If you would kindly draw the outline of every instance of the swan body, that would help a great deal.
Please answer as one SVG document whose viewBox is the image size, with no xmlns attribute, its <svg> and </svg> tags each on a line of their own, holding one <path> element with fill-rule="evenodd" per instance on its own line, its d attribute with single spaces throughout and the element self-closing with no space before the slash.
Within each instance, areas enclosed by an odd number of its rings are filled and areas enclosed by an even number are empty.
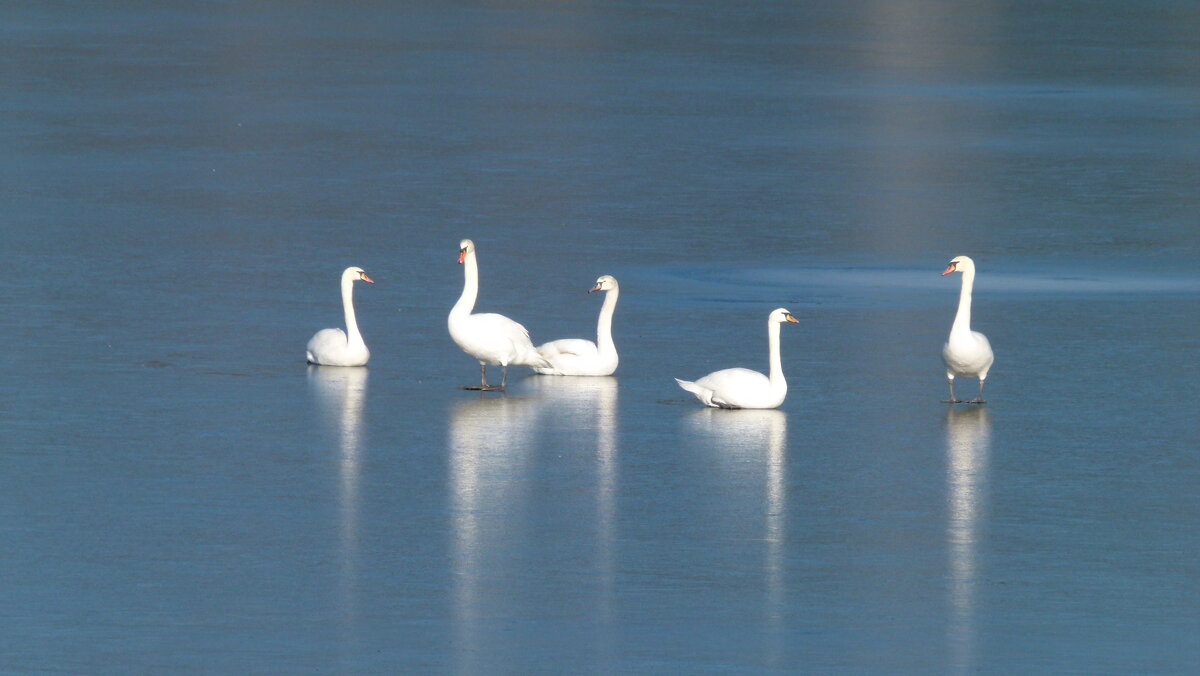
<svg viewBox="0 0 1200 676">
<path fill-rule="evenodd" d="M 781 405 L 786 397 L 787 385 L 782 371 L 779 344 L 779 325 L 786 322 L 796 323 L 797 319 L 787 309 L 779 308 L 770 313 L 768 320 L 770 371 L 768 376 L 746 368 L 730 368 L 711 373 L 693 382 L 676 379 L 680 387 L 696 396 L 699 401 L 708 407 L 734 409 L 773 409 Z"/>
<path fill-rule="evenodd" d="M 963 274 L 958 309 L 948 339 L 942 351 L 950 393 L 947 403 L 959 403 L 954 394 L 954 377 L 979 378 L 979 395 L 968 403 L 985 403 L 982 397 L 985 380 L 995 358 L 989 341 L 983 334 L 970 329 L 971 306 L 975 267 L 973 260 L 966 256 L 958 256 L 951 260 L 942 276 L 958 271 Z"/>
<path fill-rule="evenodd" d="M 611 331 L 612 319 L 619 294 L 619 287 L 615 278 L 609 275 L 600 276 L 589 292 L 605 291 L 605 299 L 601 308 L 597 325 L 597 339 L 596 343 L 583 339 L 561 339 L 545 343 L 537 348 L 538 353 L 552 364 L 549 368 L 535 367 L 535 372 L 545 375 L 590 376 L 608 376 L 615 372 L 619 361 Z"/>
<path fill-rule="evenodd" d="M 370 354 L 358 329 L 352 300 L 353 282 L 359 280 L 369 283 L 374 283 L 361 268 L 352 266 L 345 269 L 341 277 L 341 292 L 346 328 L 346 332 L 339 328 L 329 328 L 318 331 L 307 343 L 307 362 L 320 365 L 345 366 L 361 366 L 367 364 Z"/>
<path fill-rule="evenodd" d="M 475 246 L 471 240 L 465 239 L 460 242 L 459 263 L 464 265 L 464 288 L 459 299 L 451 310 L 448 319 L 448 329 L 453 340 L 464 352 L 478 360 L 481 366 L 481 387 L 472 386 L 467 389 L 500 390 L 505 388 L 507 366 L 511 364 L 542 368 L 550 368 L 550 363 L 536 351 L 524 326 L 502 315 L 493 313 L 472 313 L 478 293 L 478 266 L 475 253 Z M 487 385 L 486 368 L 488 364 L 502 366 L 502 383 L 498 386 Z"/>
</svg>

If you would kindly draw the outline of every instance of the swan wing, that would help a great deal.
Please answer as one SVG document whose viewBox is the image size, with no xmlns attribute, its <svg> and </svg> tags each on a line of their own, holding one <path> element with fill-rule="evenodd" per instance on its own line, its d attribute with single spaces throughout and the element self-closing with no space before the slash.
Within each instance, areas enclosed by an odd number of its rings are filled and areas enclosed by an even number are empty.
<svg viewBox="0 0 1200 676">
<path fill-rule="evenodd" d="M 771 392 L 770 379 L 763 374 L 746 368 L 731 368 L 712 373 L 696 381 L 697 385 L 711 391 L 713 405 L 725 408 L 755 408 L 763 405 L 763 400 L 769 398 Z"/>
<path fill-rule="evenodd" d="M 491 313 L 471 314 L 459 321 L 452 318 L 450 328 L 451 336 L 462 349 L 475 358 L 487 363 L 549 367 L 550 363 L 538 354 L 531 341 L 527 329 L 520 324 L 502 315 Z"/>
<path fill-rule="evenodd" d="M 581 357 L 595 357 L 598 353 L 598 348 L 594 342 L 584 339 L 560 339 L 545 343 L 538 347 L 538 352 L 547 358 L 552 360 L 556 357 L 564 356 Z"/>
<path fill-rule="evenodd" d="M 308 363 L 320 363 L 320 359 L 340 350 L 345 350 L 348 342 L 345 332 L 339 328 L 328 328 L 318 331 L 308 342 L 306 347 Z"/>
<path fill-rule="evenodd" d="M 468 319 L 475 330 L 494 334 L 510 340 L 518 341 L 522 340 L 529 341 L 529 332 L 523 325 L 503 315 L 495 313 L 480 313 L 469 315 Z"/>
</svg>

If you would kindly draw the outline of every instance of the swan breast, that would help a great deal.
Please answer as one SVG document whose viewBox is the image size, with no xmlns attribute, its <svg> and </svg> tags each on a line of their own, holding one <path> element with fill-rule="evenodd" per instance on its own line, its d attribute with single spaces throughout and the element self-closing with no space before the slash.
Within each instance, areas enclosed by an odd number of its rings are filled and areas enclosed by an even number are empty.
<svg viewBox="0 0 1200 676">
<path fill-rule="evenodd" d="M 994 360 L 994 355 L 988 339 L 981 333 L 972 331 L 968 334 L 960 336 L 952 335 L 949 341 L 943 346 L 943 359 L 946 367 L 956 375 L 963 377 L 975 377 L 987 372 Z"/>
</svg>

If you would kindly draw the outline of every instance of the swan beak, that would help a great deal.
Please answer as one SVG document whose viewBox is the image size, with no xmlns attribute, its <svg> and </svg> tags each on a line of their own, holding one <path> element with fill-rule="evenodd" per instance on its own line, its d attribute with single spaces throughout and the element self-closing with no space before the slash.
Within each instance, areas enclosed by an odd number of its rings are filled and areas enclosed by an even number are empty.
<svg viewBox="0 0 1200 676">
<path fill-rule="evenodd" d="M 467 254 L 467 250 L 464 248 L 459 251 L 458 263 L 461 264 L 463 263 Z"/>
<path fill-rule="evenodd" d="M 360 279 L 365 282 L 368 283 L 374 283 L 372 279 L 371 279 L 365 272 L 360 274 Z"/>
<path fill-rule="evenodd" d="M 792 323 L 799 323 L 797 319 L 791 314 L 790 313 L 784 316 L 787 322 Z"/>
<path fill-rule="evenodd" d="M 602 290 L 600 284 L 597 284 L 590 289 L 589 288 L 589 293 Z"/>
<path fill-rule="evenodd" d="M 951 273 L 956 271 L 956 263 L 951 262 L 947 267 L 940 275 L 944 276 Z"/>
</svg>

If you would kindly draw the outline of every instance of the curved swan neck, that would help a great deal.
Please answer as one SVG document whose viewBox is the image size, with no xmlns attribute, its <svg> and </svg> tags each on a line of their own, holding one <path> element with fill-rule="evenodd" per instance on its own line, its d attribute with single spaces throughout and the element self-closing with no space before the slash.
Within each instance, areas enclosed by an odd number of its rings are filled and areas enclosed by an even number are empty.
<svg viewBox="0 0 1200 676">
<path fill-rule="evenodd" d="M 612 325 L 612 320 L 619 294 L 619 288 L 615 287 L 607 291 L 600 312 L 597 325 L 597 348 L 603 354 L 615 353 L 615 344 L 613 340 L 611 331 Z"/>
<path fill-rule="evenodd" d="M 951 334 L 970 332 L 970 325 L 972 294 L 975 272 L 973 268 L 968 268 L 962 271 L 962 282 L 958 309 L 951 330 Z"/>
<path fill-rule="evenodd" d="M 344 275 L 341 281 L 341 292 L 348 343 L 364 343 L 357 325 L 355 312 L 352 299 L 353 291 L 354 275 Z"/>
<path fill-rule="evenodd" d="M 768 321 L 768 328 L 769 358 L 769 379 L 773 387 L 779 384 L 786 384 L 782 369 L 780 351 L 780 323 L 773 321 Z"/>
<path fill-rule="evenodd" d="M 463 261 L 464 279 L 464 287 L 459 299 L 451 310 L 451 316 L 469 315 L 472 311 L 476 301 L 478 292 L 478 267 L 475 253 L 472 251 L 467 253 Z"/>
</svg>

